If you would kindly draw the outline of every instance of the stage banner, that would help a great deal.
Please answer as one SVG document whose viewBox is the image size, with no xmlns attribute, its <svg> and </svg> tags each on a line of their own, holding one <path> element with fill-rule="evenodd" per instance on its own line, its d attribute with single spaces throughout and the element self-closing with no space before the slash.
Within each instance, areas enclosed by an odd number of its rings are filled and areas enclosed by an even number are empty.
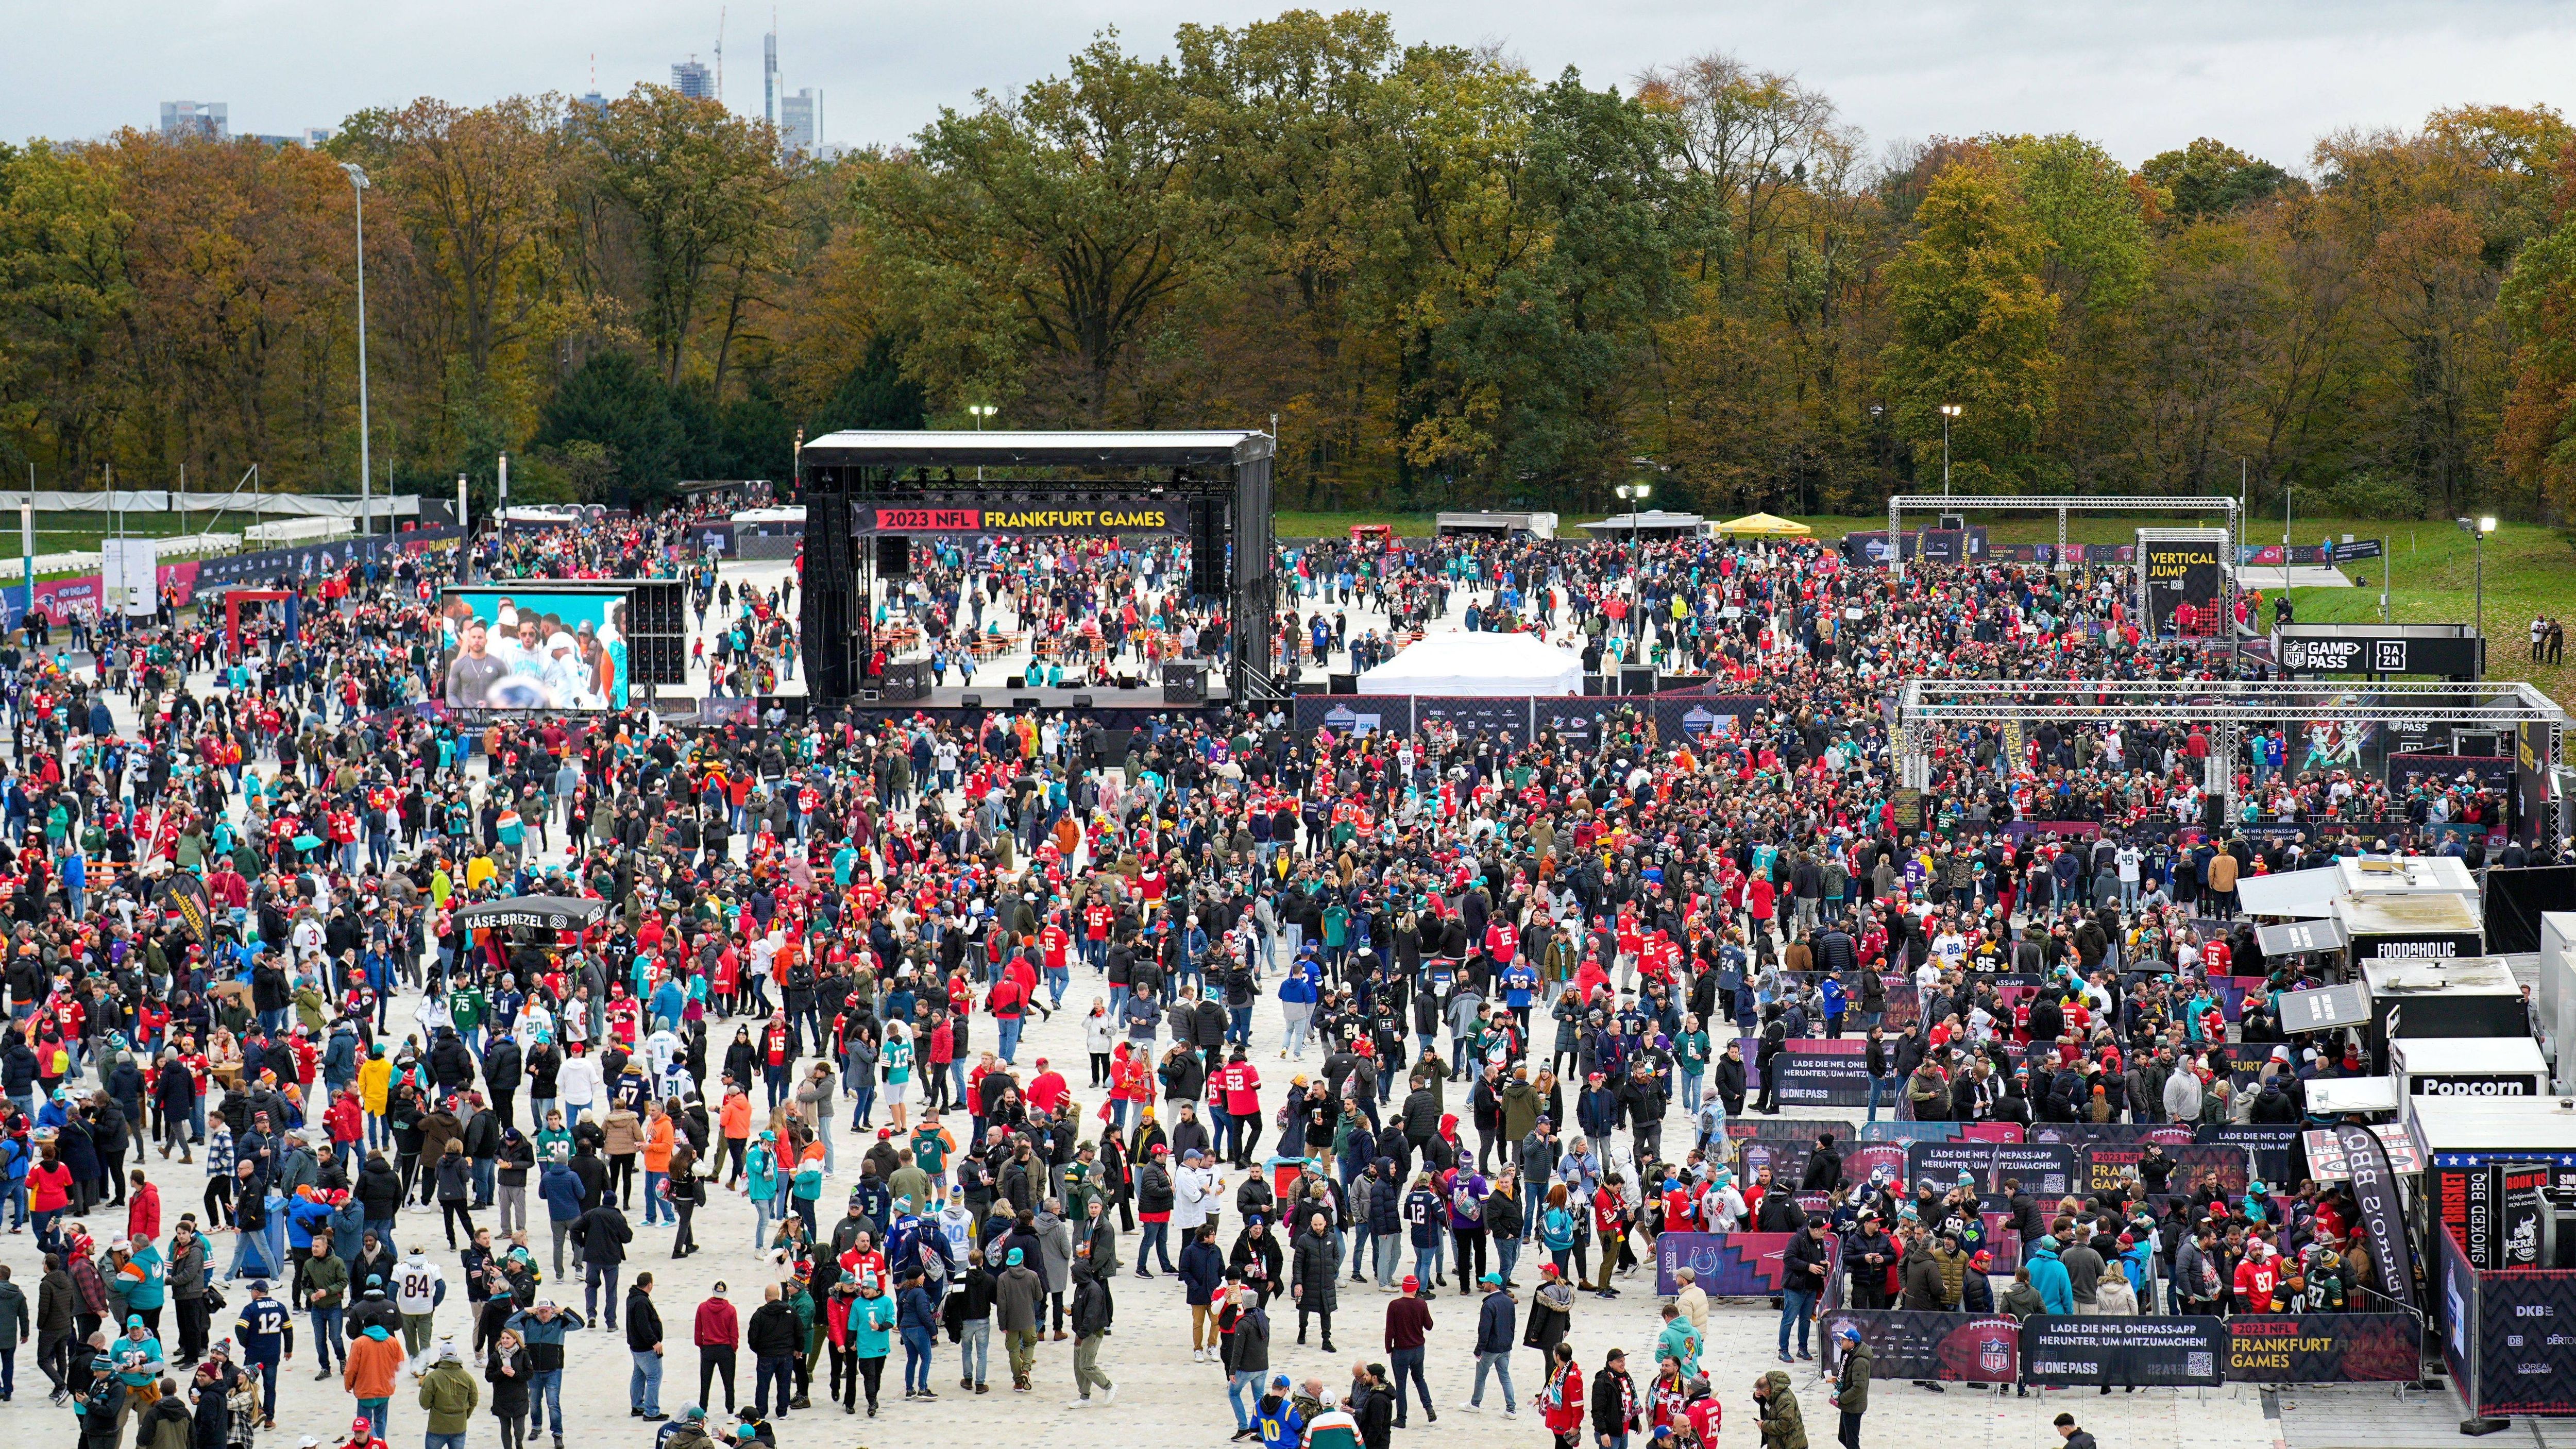
<svg viewBox="0 0 2576 1449">
<path fill-rule="evenodd" d="M 1883 1117 L 1875 1121 L 1864 1123 L 1860 1133 L 1860 1141 L 1894 1143 L 1954 1141 L 1963 1137 L 1965 1128 L 1971 1125 L 1954 1121 L 1925 1122 L 1908 1120 L 1893 1120 Z"/>
<path fill-rule="evenodd" d="M 1841 1366 L 1840 1330 L 1855 1327 L 1871 1351 L 1873 1379 L 2000 1384 L 2016 1381 L 2019 1358 L 2019 1324 L 2009 1317 L 1927 1311 L 1838 1309 L 1823 1314 L 1819 1325 L 1825 1335 L 1823 1367 L 1827 1374 L 1839 1374 Z"/>
<path fill-rule="evenodd" d="M 1670 1296 L 1681 1291 L 1677 1274 L 1681 1268 L 1692 1268 L 1701 1291 L 1715 1297 L 1769 1296 L 1781 1293 L 1786 1285 L 1785 1250 L 1794 1234 L 1749 1232 L 1722 1234 L 1665 1232 L 1655 1240 L 1657 1295 Z"/>
<path fill-rule="evenodd" d="M 2047 1200 L 2083 1190 L 2080 1149 L 2063 1143 L 1995 1143 L 1964 1140 L 1908 1144 L 1908 1183 L 1918 1191 L 1926 1182 L 1948 1189 L 1962 1171 L 1969 1174 L 1979 1193 L 2000 1193 L 2005 1179 L 2018 1179 L 2024 1192 Z"/>
<path fill-rule="evenodd" d="M 2227 1320 L 2228 1342 L 2225 1377 L 2238 1382 L 2312 1383 L 2399 1381 L 2416 1379 L 2419 1367 L 2418 1321 L 2407 1313 L 2318 1313 L 2314 1314 L 2240 1315 Z"/>
<path fill-rule="evenodd" d="M 1995 1143 L 2020 1143 L 2029 1139 L 2023 1124 L 2011 1122 L 1979 1122 L 1966 1125 L 1962 1136 L 1968 1140 Z"/>
<path fill-rule="evenodd" d="M 854 534 L 1002 534 L 1102 536 L 1182 531 L 1186 510 L 1161 500 L 1135 499 L 1101 502 L 1079 508 L 881 506 L 852 504 Z"/>
<path fill-rule="evenodd" d="M 2357 1207 L 2359 1222 L 2370 1239 L 2371 1259 L 2381 1278 L 2380 1290 L 2406 1310 L 2417 1310 L 2406 1217 L 2391 1162 L 2377 1135 L 2367 1127 L 2347 1124 L 2336 1127 L 2332 1135 L 2341 1149 Z"/>
<path fill-rule="evenodd" d="M 2021 1323 L 2021 1356 L 2025 1382 L 2039 1386 L 2216 1386 L 2224 1381 L 2222 1365 L 2229 1341 L 2227 1321 L 2214 1317 L 2068 1317 L 2035 1314 Z"/>
</svg>

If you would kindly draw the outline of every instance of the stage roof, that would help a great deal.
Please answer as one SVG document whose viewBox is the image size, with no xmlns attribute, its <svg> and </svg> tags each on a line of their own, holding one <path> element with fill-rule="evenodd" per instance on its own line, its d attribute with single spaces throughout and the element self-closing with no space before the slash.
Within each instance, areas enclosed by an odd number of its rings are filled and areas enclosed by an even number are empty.
<svg viewBox="0 0 2576 1449">
<path fill-rule="evenodd" d="M 1275 443 L 1268 435 L 1249 431 L 906 431 L 838 431 L 806 442 L 801 458 L 808 465 L 905 466 L 968 463 L 1045 467 L 1233 465 L 1270 457 Z"/>
</svg>

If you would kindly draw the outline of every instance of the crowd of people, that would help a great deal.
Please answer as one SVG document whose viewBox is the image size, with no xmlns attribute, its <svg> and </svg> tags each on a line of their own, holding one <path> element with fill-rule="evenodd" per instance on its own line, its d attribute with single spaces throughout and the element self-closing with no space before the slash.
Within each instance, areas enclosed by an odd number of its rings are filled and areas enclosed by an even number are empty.
<svg viewBox="0 0 2576 1449">
<path fill-rule="evenodd" d="M 2139 637 L 2113 579 L 2001 564 L 1880 574 L 1806 545 L 1399 544 L 1298 554 L 1281 639 L 1351 646 L 1324 608 L 1370 606 L 1392 631 L 1449 618 L 1622 640 L 1776 701 L 1732 735 L 1669 739 L 1632 711 L 1588 737 L 1301 734 L 1279 713 L 1177 713 L 1122 729 L 1059 714 L 773 716 L 769 724 L 674 725 L 641 710 L 483 720 L 400 709 L 427 673 L 441 558 L 354 576 L 351 609 L 309 609 L 236 655 L 182 620 L 117 636 L 98 661 L 5 653 L 14 754 L 1 792 L 10 1020 L 0 1058 L 0 1183 L 39 1255 L 0 1305 L 87 1445 L 252 1445 L 289 1396 L 347 1395 L 354 1449 L 419 1408 L 433 1449 L 490 1416 L 508 1449 L 564 1434 L 567 1335 L 617 1334 L 633 1357 L 629 1408 L 674 1449 L 775 1438 L 792 1414 L 877 1414 L 899 1349 L 903 1404 L 1068 1384 L 1077 1409 L 1184 1350 L 1111 1329 L 1141 1294 L 1184 1306 L 1209 1412 L 1267 1448 L 1379 1449 L 1432 1403 L 1433 1345 L 1472 1386 L 1458 1409 L 1534 1413 L 1559 1446 L 1716 1442 L 1709 1297 L 1687 1274 L 1651 1339 L 1580 1361 L 1578 1321 L 1647 1290 L 1659 1233 L 1750 1228 L 1796 1233 L 1776 1339 L 1784 1366 L 1806 1358 L 1836 1263 L 1850 1304 L 2013 1312 L 2332 1312 L 2378 1286 L 2341 1188 L 2175 1175 L 2155 1149 L 2117 1186 L 2044 1197 L 2005 1183 L 2021 1265 L 1996 1274 L 1976 1184 L 1845 1176 L 1846 1137 L 1822 1136 L 1792 1183 L 1740 1156 L 1743 1123 L 1780 1113 L 1778 1060 L 1804 1037 L 1863 1036 L 1868 1118 L 2099 1124 L 2303 1121 L 2307 1082 L 2373 1068 L 2350 1049 L 2285 1037 L 2270 1001 L 2309 979 L 2235 923 L 2237 882 L 2375 843 L 2366 835 L 2208 829 L 2204 737 L 2148 719 L 2093 733 L 1978 728 L 1943 742 L 1919 821 L 1899 824 L 1883 692 L 1914 674 L 2151 678 L 2224 670 L 2228 656 Z M 1130 651 L 1222 626 L 1176 602 L 1168 550 L 1042 542 L 943 549 L 878 623 L 917 617 L 929 648 L 1013 622 Z M 457 556 L 477 577 L 690 576 L 748 661 L 793 613 L 792 591 L 706 587 L 674 517 L 488 536 Z M 2273 759 L 2260 741 L 2232 764 L 2264 823 L 2426 819 L 2363 771 Z M 648 1254 L 681 1263 L 710 1243 L 750 1245 L 754 1263 L 691 1306 L 658 1302 Z M 1784 1368 L 1755 1390 L 1765 1446 L 1803 1445 L 1798 1386 Z M 580 925 L 474 924 L 470 906 L 521 896 L 582 901 Z M 1865 1346 L 1835 1381 L 1846 1445 L 1869 1405 Z M 684 1320 L 699 1362 L 693 1401 L 663 1381 Z M 165 1204 L 160 1185 L 204 1155 L 204 1192 Z M 2482 823 L 2445 787 L 2439 819 Z M 298 1329 L 317 1383 L 291 1381 Z"/>
</svg>

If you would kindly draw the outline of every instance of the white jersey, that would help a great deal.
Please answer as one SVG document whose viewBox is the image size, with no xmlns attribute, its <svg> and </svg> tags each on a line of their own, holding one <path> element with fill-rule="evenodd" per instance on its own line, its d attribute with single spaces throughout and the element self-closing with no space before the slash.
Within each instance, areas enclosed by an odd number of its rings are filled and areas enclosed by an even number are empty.
<svg viewBox="0 0 2576 1449">
<path fill-rule="evenodd" d="M 424 1258 L 408 1258 L 398 1263 L 394 1271 L 395 1302 L 398 1310 L 407 1315 L 430 1314 L 436 1306 L 443 1283 L 442 1271 Z"/>
</svg>

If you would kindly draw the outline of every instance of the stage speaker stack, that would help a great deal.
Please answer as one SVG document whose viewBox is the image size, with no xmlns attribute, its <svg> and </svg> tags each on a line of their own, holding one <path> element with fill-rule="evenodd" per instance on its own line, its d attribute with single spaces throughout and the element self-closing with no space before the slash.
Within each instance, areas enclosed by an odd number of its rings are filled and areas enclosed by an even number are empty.
<svg viewBox="0 0 2576 1449">
<path fill-rule="evenodd" d="M 849 494 L 839 488 L 808 488 L 801 608 L 802 646 L 807 660 L 809 692 L 817 704 L 827 707 L 854 698 L 862 682 L 866 657 L 867 601 L 859 596 L 856 567 L 858 541 L 853 535 Z"/>
<path fill-rule="evenodd" d="M 1354 673 L 1332 673 L 1329 677 L 1329 695 L 1357 695 L 1358 675 Z"/>
<path fill-rule="evenodd" d="M 1202 660 L 1177 660 L 1163 663 L 1161 679 L 1164 704 L 1196 706 L 1206 702 L 1208 665 Z"/>
<path fill-rule="evenodd" d="M 631 684 L 680 686 L 686 683 L 687 652 L 686 583 L 676 580 L 645 580 L 636 582 L 629 591 L 625 626 L 628 649 L 628 675 Z"/>
<path fill-rule="evenodd" d="M 1223 500 L 1193 500 L 1188 507 L 1190 554 L 1190 574 L 1189 593 L 1192 598 L 1224 597 L 1229 591 L 1228 560 L 1229 533 Z"/>
<path fill-rule="evenodd" d="M 1619 672 L 1619 694 L 1633 696 L 1654 694 L 1656 687 L 1656 670 L 1650 666 L 1623 666 Z"/>
<path fill-rule="evenodd" d="M 908 535 L 879 535 L 875 540 L 875 573 L 882 579 L 906 579 L 911 575 L 912 542 Z"/>
</svg>

